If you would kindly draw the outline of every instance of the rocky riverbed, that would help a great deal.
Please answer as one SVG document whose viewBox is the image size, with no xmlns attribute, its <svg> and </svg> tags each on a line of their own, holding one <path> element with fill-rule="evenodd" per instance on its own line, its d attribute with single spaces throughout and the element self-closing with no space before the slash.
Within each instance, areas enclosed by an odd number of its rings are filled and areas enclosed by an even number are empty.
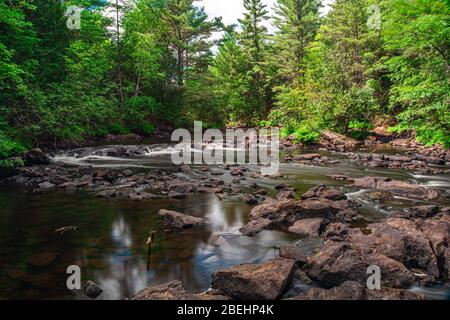
<svg viewBox="0 0 450 320">
<path fill-rule="evenodd" d="M 36 148 L 23 156 L 28 166 L 3 173 L 0 194 L 6 205 L 1 215 L 13 222 L 21 205 L 14 198 L 26 199 L 30 222 L 37 218 L 37 227 L 15 221 L 22 227 L 12 233 L 8 221 L 0 231 L 0 241 L 5 244 L 2 271 L 8 278 L 0 287 L 15 286 L 13 291 L 3 290 L 4 298 L 74 296 L 53 284 L 63 280 L 63 267 L 69 263 L 81 263 L 89 270 L 86 274 L 104 290 L 99 298 L 168 299 L 411 299 L 448 298 L 450 263 L 450 203 L 449 152 L 439 148 L 425 148 L 407 139 L 392 140 L 388 145 L 372 139 L 362 143 L 327 132 L 314 150 L 299 149 L 285 140 L 280 173 L 274 176 L 262 176 L 256 166 L 238 165 L 206 166 L 172 165 L 169 158 L 174 149 L 168 144 L 145 144 L 87 147 L 47 154 Z M 93 223 L 101 225 L 102 211 L 113 211 L 126 206 L 126 212 L 113 219 L 112 231 L 91 228 Z M 381 269 L 382 290 L 369 290 L 366 286 L 368 267 L 373 265 Z M 145 270 L 146 253 L 145 238 L 150 230 L 158 230 L 150 271 Z M 71 214 L 63 202 L 76 211 L 80 198 L 101 209 L 88 209 L 74 217 L 58 218 L 58 207 L 66 216 Z M 46 251 L 24 243 L 12 244 L 19 231 L 23 240 L 38 234 Z M 136 223 L 142 222 L 131 231 L 125 222 L 134 211 Z M 56 222 L 46 226 L 41 219 L 42 214 Z M 20 196 L 11 194 L 11 186 L 18 188 Z M 49 236 L 51 227 L 58 235 Z M 78 242 L 95 241 L 93 245 Z M 9 250 L 15 250 L 8 260 Z"/>
</svg>

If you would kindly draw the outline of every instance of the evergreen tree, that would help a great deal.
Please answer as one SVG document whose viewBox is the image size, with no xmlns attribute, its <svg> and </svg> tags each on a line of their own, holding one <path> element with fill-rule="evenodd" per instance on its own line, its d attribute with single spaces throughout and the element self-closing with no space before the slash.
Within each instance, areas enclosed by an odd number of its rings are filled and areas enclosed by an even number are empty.
<svg viewBox="0 0 450 320">
<path fill-rule="evenodd" d="M 263 4 L 261 0 L 243 0 L 245 11 L 243 19 L 238 20 L 241 26 L 242 30 L 238 37 L 239 43 L 242 48 L 246 65 L 246 76 L 248 81 L 246 90 L 243 94 L 247 100 L 247 109 L 244 121 L 249 124 L 260 118 L 266 114 L 270 102 L 271 94 L 266 85 L 267 56 L 268 46 L 268 38 L 267 29 L 263 24 L 264 20 L 268 19 L 268 13 L 267 6 Z"/>
<path fill-rule="evenodd" d="M 275 62 L 278 69 L 278 74 L 284 83 L 293 84 L 297 82 L 303 83 L 306 65 L 305 64 L 306 51 L 309 45 L 314 39 L 320 24 L 319 10 L 321 6 L 321 1 L 317 0 L 278 0 L 275 13 L 274 23 L 278 30 L 275 37 L 275 49 L 276 55 L 274 55 Z"/>
</svg>

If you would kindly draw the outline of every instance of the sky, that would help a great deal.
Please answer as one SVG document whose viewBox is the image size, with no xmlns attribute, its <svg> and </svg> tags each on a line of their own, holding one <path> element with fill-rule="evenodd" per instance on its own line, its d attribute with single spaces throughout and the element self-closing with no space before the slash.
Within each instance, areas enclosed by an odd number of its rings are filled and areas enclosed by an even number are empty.
<svg viewBox="0 0 450 320">
<path fill-rule="evenodd" d="M 225 25 L 237 23 L 239 18 L 241 18 L 244 11 L 243 0 L 202 0 L 204 1 L 199 1 L 197 5 L 205 7 L 205 11 L 207 12 L 209 17 L 222 17 Z M 271 14 L 276 1 L 277 0 L 262 0 L 264 4 L 266 4 Z M 324 7 L 321 11 L 323 15 L 328 12 L 330 7 L 327 5 L 331 3 L 335 0 L 324 0 Z M 266 25 L 269 31 L 273 33 L 274 29 L 270 21 L 266 21 Z"/>
</svg>

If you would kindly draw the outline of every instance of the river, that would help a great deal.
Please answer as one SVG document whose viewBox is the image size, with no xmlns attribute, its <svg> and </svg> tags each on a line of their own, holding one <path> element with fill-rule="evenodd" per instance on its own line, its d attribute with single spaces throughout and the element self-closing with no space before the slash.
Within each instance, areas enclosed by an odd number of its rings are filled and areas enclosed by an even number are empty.
<svg viewBox="0 0 450 320">
<path fill-rule="evenodd" d="M 252 207 L 242 202 L 239 195 L 229 195 L 222 201 L 213 194 L 197 194 L 182 200 L 162 199 L 137 201 L 118 199 L 102 199 L 95 197 L 95 193 L 85 190 L 71 192 L 58 190 L 42 194 L 32 194 L 22 186 L 3 182 L 0 187 L 0 299 L 86 299 L 82 294 L 70 291 L 66 287 L 66 268 L 70 265 L 79 265 L 82 271 L 82 280 L 92 280 L 105 290 L 99 299 L 121 299 L 129 297 L 144 287 L 174 280 L 182 280 L 187 291 L 198 292 L 208 289 L 213 271 L 244 263 L 262 262 L 277 256 L 277 248 L 282 244 L 296 243 L 310 254 L 322 246 L 322 240 L 303 238 L 281 231 L 265 231 L 252 238 L 240 235 L 239 230 L 248 220 L 248 214 Z M 373 169 L 365 167 L 341 155 L 321 152 L 333 159 L 339 159 L 341 163 L 330 166 L 321 166 L 286 163 L 281 164 L 282 179 L 248 179 L 242 182 L 244 186 L 255 182 L 271 195 L 275 195 L 274 186 L 283 182 L 297 188 L 299 195 L 314 186 L 323 185 L 343 187 L 346 183 L 330 179 L 328 175 L 343 174 L 353 177 L 380 176 L 416 182 L 425 186 L 438 188 L 445 194 L 431 203 L 450 205 L 450 180 L 448 174 L 425 175 L 396 169 Z M 171 168 L 170 150 L 148 144 L 149 152 L 145 155 L 124 158 L 118 157 L 96 156 L 96 152 L 105 146 L 86 147 L 82 156 L 69 152 L 56 154 L 54 161 L 67 165 L 91 165 L 95 167 L 143 171 L 159 168 Z M 364 191 L 348 190 L 348 197 L 360 203 L 362 213 L 373 219 L 381 219 L 387 216 L 391 208 L 424 204 L 420 201 L 397 197 L 382 207 L 367 198 Z M 170 209 L 206 218 L 207 223 L 202 227 L 179 232 L 167 231 L 157 213 L 159 209 Z M 443 299 L 449 297 L 450 290 L 447 286 L 424 290 L 429 298 Z M 150 270 L 147 270 L 147 250 L 146 243 L 148 231 L 156 230 Z M 77 226 L 77 231 L 68 231 L 61 236 L 53 231 L 64 226 Z M 399 154 L 399 150 L 381 149 L 374 152 Z M 225 175 L 222 179 L 232 179 Z M 195 175 L 187 178 L 195 179 Z"/>
</svg>

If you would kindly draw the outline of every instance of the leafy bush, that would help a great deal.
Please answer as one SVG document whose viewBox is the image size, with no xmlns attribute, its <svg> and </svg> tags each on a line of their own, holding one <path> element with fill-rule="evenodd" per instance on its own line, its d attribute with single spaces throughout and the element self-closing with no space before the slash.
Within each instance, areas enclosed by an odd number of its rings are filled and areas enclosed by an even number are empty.
<svg viewBox="0 0 450 320">
<path fill-rule="evenodd" d="M 22 167 L 25 165 L 24 161 L 20 158 L 10 158 L 8 159 L 4 159 L 0 160 L 0 168 L 11 168 Z"/>
<path fill-rule="evenodd" d="M 0 132 L 0 159 L 3 159 L 15 156 L 25 151 L 26 150 L 24 146 L 18 142 L 11 139 L 4 134 L 4 133 Z"/>
<path fill-rule="evenodd" d="M 317 143 L 320 136 L 320 133 L 317 132 L 310 129 L 306 127 L 302 127 L 296 130 L 295 130 L 294 134 L 296 138 L 294 140 L 295 143 L 302 143 L 308 145 L 312 144 Z"/>
<path fill-rule="evenodd" d="M 372 123 L 366 120 L 353 120 L 349 122 L 350 135 L 351 137 L 357 140 L 365 140 L 371 133 L 369 132 L 373 127 Z"/>
</svg>

